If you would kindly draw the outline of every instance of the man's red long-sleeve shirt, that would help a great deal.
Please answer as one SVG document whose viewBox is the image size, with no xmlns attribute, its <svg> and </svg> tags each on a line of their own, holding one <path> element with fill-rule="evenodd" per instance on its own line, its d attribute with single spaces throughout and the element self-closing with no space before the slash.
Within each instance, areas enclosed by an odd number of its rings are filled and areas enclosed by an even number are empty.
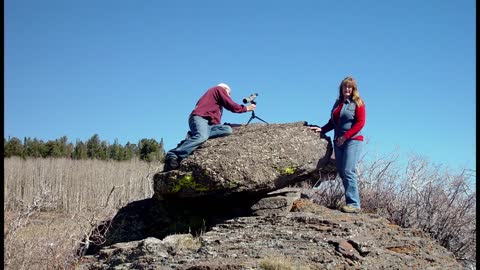
<svg viewBox="0 0 480 270">
<path fill-rule="evenodd" d="M 234 102 L 223 87 L 216 86 L 207 90 L 205 94 L 199 99 L 194 109 L 191 114 L 203 117 L 209 120 L 209 124 L 220 124 L 223 110 L 223 107 L 232 112 L 237 113 L 242 113 L 247 111 L 247 108 Z"/>
</svg>

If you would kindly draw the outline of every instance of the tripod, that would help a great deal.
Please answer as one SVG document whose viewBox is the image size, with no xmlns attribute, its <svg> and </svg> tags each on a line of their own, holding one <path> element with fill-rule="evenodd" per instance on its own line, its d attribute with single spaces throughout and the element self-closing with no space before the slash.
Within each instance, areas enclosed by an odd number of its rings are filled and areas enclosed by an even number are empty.
<svg viewBox="0 0 480 270">
<path fill-rule="evenodd" d="M 254 111 L 252 111 L 252 114 L 249 120 L 246 125 L 248 125 L 251 121 L 252 120 L 256 118 L 257 119 L 267 124 L 268 124 L 267 122 L 260 118 L 261 117 L 256 116 Z M 255 101 L 251 101 L 251 103 L 256 105 L 256 102 Z"/>
</svg>

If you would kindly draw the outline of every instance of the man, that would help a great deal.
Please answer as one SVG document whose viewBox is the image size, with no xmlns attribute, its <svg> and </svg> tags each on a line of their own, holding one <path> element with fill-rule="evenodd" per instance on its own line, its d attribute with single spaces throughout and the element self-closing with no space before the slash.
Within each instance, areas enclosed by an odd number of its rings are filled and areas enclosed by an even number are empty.
<svg viewBox="0 0 480 270">
<path fill-rule="evenodd" d="M 194 109 L 189 117 L 190 136 L 183 141 L 175 148 L 167 152 L 164 168 L 164 172 L 177 169 L 181 160 L 188 156 L 203 143 L 208 139 L 229 135 L 233 133 L 231 126 L 221 124 L 221 117 L 223 112 L 223 108 L 235 113 L 243 113 L 255 110 L 256 106 L 254 103 L 247 106 L 237 104 L 230 97 L 231 91 L 230 87 L 225 83 L 221 83 L 209 89 L 205 93 L 198 101 Z"/>
</svg>

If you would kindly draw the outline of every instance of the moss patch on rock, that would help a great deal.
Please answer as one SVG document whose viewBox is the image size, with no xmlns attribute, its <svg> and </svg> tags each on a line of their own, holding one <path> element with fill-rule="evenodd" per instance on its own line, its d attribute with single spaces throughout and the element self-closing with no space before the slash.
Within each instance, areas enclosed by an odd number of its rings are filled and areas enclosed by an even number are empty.
<svg viewBox="0 0 480 270">
<path fill-rule="evenodd" d="M 297 171 L 298 167 L 296 166 L 288 166 L 290 167 L 286 167 L 279 170 L 279 173 L 282 175 L 291 175 L 295 173 Z"/>
<path fill-rule="evenodd" d="M 183 177 L 177 179 L 177 183 L 171 188 L 171 192 L 176 193 L 183 189 L 191 189 L 200 192 L 204 192 L 209 190 L 209 188 L 196 182 L 194 178 L 191 174 L 188 174 Z"/>
</svg>

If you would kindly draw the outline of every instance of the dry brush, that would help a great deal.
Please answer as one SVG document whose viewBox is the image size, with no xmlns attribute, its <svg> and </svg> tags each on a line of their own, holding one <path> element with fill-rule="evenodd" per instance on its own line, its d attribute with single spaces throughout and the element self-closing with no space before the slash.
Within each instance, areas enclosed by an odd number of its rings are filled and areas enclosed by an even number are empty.
<svg viewBox="0 0 480 270">
<path fill-rule="evenodd" d="M 399 161 L 399 155 L 397 151 L 393 151 L 392 153 L 377 157 L 367 162 L 363 157 L 357 167 L 362 208 L 363 212 L 372 212 L 377 213 L 389 219 L 392 223 L 404 227 L 414 227 L 420 229 L 435 239 L 443 246 L 452 251 L 458 260 L 463 262 L 469 268 L 476 267 L 476 193 L 468 170 L 453 172 L 447 168 L 429 162 L 426 157 L 411 155 L 405 165 Z M 328 178 L 318 186 L 315 197 L 316 202 L 331 208 L 338 208 L 344 201 L 344 190 L 340 178 Z"/>
<path fill-rule="evenodd" d="M 119 208 L 132 201 L 149 198 L 153 195 L 151 174 L 162 168 L 162 163 L 149 163 L 138 160 L 119 162 L 114 161 L 55 159 L 24 159 L 13 157 L 4 159 L 4 269 L 69 269 L 74 267 L 93 239 L 102 242 L 109 225 L 105 220 L 111 220 Z M 99 225 L 103 225 L 104 231 L 98 231 Z"/>
<path fill-rule="evenodd" d="M 105 204 L 108 200 L 112 207 L 118 208 L 131 201 L 148 198 L 153 195 L 151 175 L 162 167 L 162 163 L 149 163 L 135 159 L 128 161 L 75 160 L 61 158 L 57 159 L 53 158 L 44 159 L 40 158 L 25 159 L 13 157 L 4 159 L 4 210 L 14 210 L 23 204 L 31 204 L 35 198 L 43 194 L 49 194 L 48 199 L 52 202 L 48 206 L 54 209 L 43 209 L 46 210 L 54 210 L 75 213 L 89 211 Z"/>
</svg>

